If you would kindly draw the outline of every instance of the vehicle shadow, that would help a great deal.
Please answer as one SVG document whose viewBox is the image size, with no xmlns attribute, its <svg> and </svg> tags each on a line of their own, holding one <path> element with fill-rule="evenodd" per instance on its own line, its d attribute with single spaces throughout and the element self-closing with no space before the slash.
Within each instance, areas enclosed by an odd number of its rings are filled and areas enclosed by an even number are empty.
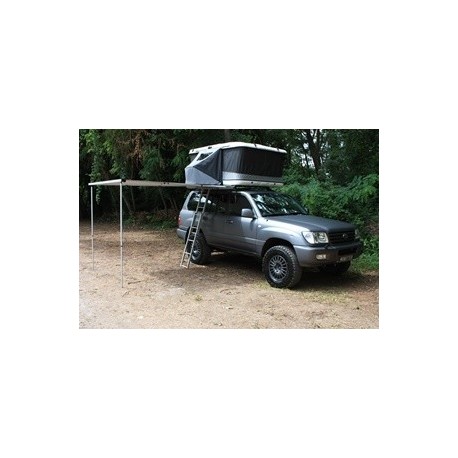
<svg viewBox="0 0 458 458">
<path fill-rule="evenodd" d="M 309 269 L 305 268 L 300 282 L 293 288 L 294 290 L 321 291 L 330 291 L 334 289 L 339 291 L 348 290 L 350 291 L 361 288 L 377 288 L 378 284 L 379 278 L 377 273 L 362 273 L 351 270 L 343 274 L 339 275 L 322 272 L 317 269 Z M 236 271 L 242 274 L 246 279 L 244 282 L 267 282 L 262 271 L 262 265 L 261 260 L 254 257 L 230 253 L 214 253 L 211 258 L 211 262 L 208 266 L 211 270 L 225 268 L 231 271 Z"/>
<path fill-rule="evenodd" d="M 182 287 L 190 290 L 203 288 L 208 291 L 215 289 L 227 288 L 229 286 L 254 285 L 260 282 L 264 279 L 259 262 L 255 258 L 231 254 L 213 254 L 209 263 L 204 265 L 197 265 L 190 262 L 189 269 L 184 269 L 178 265 L 169 268 L 157 270 L 151 270 L 150 275 L 165 284 L 176 287 Z"/>
<path fill-rule="evenodd" d="M 212 269 L 221 269 L 229 271 L 237 271 L 249 279 L 253 282 L 264 280 L 264 276 L 262 272 L 262 265 L 260 260 L 251 256 L 247 256 L 235 253 L 217 253 L 213 253 L 211 257 L 211 262 L 207 265 Z"/>
<path fill-rule="evenodd" d="M 322 272 L 317 269 L 304 269 L 302 277 L 295 289 L 311 291 L 325 291 L 329 292 L 333 290 L 338 290 L 341 292 L 346 290 L 351 291 L 362 288 L 378 288 L 378 274 L 369 274 L 357 272 L 350 269 L 348 272 L 338 275 Z"/>
</svg>

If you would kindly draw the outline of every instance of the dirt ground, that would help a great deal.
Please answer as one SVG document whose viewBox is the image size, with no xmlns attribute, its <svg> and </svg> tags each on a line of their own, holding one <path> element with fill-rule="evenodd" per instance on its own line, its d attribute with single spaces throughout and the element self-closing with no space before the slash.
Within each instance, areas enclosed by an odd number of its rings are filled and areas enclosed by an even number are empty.
<svg viewBox="0 0 458 458">
<path fill-rule="evenodd" d="M 339 277 L 306 270 L 300 283 L 292 290 L 271 288 L 265 280 L 258 260 L 233 254 L 213 253 L 211 264 L 204 266 L 191 265 L 188 270 L 179 266 L 184 245 L 173 230 L 125 229 L 123 240 L 123 287 L 121 287 L 120 273 L 119 224 L 94 223 L 94 271 L 92 263 L 90 222 L 80 222 L 80 291 L 79 328 L 226 328 L 249 329 L 284 328 L 379 328 L 378 273 L 361 274 L 350 271 Z"/>
</svg>

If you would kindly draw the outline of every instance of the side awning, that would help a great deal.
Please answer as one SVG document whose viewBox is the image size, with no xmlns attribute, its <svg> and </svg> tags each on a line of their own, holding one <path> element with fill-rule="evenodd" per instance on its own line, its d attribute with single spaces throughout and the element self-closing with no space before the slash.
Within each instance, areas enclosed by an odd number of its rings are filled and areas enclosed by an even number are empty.
<svg viewBox="0 0 458 458">
<path fill-rule="evenodd" d="M 158 187 L 187 187 L 186 183 L 170 182 L 151 181 L 143 180 L 112 179 L 114 180 L 110 180 L 94 182 L 89 183 L 89 186 L 117 186 L 121 185 L 121 186 Z"/>
</svg>

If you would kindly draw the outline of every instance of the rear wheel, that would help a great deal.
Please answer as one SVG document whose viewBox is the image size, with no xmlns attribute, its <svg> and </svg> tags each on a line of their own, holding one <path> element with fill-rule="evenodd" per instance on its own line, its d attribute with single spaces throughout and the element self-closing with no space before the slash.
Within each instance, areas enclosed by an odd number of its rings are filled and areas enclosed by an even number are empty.
<svg viewBox="0 0 458 458">
<path fill-rule="evenodd" d="M 206 241 L 204 236 L 202 234 L 198 234 L 195 241 L 194 246 L 191 257 L 191 261 L 195 264 L 206 264 L 209 262 L 211 254 L 211 250 Z"/>
<path fill-rule="evenodd" d="M 291 288 L 297 284 L 300 280 L 302 275 L 302 269 L 299 264 L 294 250 L 287 246 L 280 245 L 270 248 L 264 255 L 262 263 L 263 272 L 267 281 L 272 287 L 281 288 Z"/>
</svg>

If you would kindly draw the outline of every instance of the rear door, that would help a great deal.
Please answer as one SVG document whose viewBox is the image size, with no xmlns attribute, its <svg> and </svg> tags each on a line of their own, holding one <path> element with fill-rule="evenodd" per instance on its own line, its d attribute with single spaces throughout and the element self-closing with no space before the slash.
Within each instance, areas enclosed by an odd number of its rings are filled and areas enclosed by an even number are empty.
<svg viewBox="0 0 458 458">
<path fill-rule="evenodd" d="M 211 191 L 205 213 L 202 220 L 201 229 L 205 237 L 207 242 L 210 246 L 229 249 L 226 242 L 225 223 L 228 212 L 228 204 L 227 193 L 224 193 L 216 191 Z"/>
</svg>

